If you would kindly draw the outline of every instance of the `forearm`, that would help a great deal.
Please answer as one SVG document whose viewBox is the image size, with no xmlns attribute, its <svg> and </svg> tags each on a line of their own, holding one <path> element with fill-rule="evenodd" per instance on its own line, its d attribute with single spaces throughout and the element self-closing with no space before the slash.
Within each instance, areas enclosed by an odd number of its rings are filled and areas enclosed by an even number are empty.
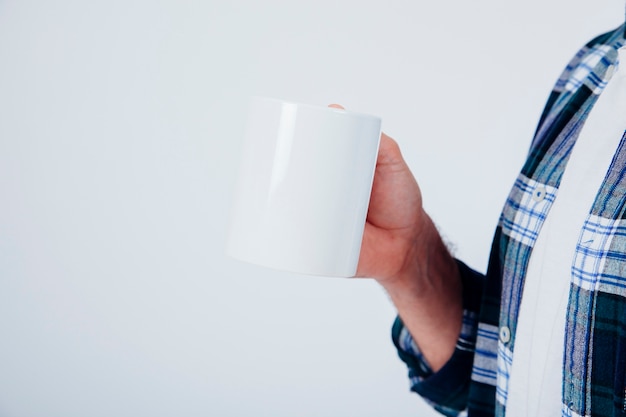
<svg viewBox="0 0 626 417">
<path fill-rule="evenodd" d="M 461 328 L 463 306 L 461 281 L 456 262 L 449 253 L 430 218 L 423 210 L 421 194 L 419 187 L 402 156 L 398 144 L 386 135 L 382 134 L 359 262 L 357 276 L 374 278 L 386 289 L 397 308 L 403 322 L 433 370 L 438 370 L 453 354 Z"/>
<path fill-rule="evenodd" d="M 400 317 L 420 349 L 420 350 L 434 372 L 438 370 L 452 357 L 461 328 L 463 311 L 462 300 L 462 286 L 458 266 L 446 247 L 430 218 L 424 216 L 424 224 L 418 239 L 414 243 L 405 265 L 396 276 L 379 281 L 386 290 L 397 309 Z"/>
</svg>

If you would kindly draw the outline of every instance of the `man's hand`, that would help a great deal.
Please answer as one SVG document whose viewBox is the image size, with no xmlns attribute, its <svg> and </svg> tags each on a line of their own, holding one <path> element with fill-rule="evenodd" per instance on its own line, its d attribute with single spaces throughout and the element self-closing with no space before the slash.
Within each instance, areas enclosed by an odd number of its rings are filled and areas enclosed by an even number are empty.
<svg viewBox="0 0 626 417">
<path fill-rule="evenodd" d="M 391 284 L 414 264 L 415 250 L 424 226 L 427 222 L 427 217 L 422 208 L 422 199 L 419 187 L 404 160 L 396 142 L 387 135 L 382 134 L 366 223 L 357 274 L 359 276 L 376 278 L 382 285 Z"/>
<path fill-rule="evenodd" d="M 396 307 L 401 318 L 434 371 L 440 369 L 453 354 L 461 326 L 462 312 L 461 281 L 456 263 L 448 251 L 430 218 L 423 209 L 420 189 L 404 160 L 396 142 L 383 133 L 381 140 L 359 262 L 357 276 L 374 278 L 384 287 Z"/>
</svg>

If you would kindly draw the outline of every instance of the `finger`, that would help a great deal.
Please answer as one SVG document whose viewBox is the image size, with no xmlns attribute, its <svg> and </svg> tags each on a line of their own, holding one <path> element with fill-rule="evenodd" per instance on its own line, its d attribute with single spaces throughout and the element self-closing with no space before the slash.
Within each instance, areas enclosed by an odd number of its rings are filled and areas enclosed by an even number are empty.
<svg viewBox="0 0 626 417">
<path fill-rule="evenodd" d="M 378 159 L 378 164 L 385 165 L 403 163 L 404 161 L 400 148 L 397 142 L 389 136 L 382 132 L 381 137 Z"/>
<path fill-rule="evenodd" d="M 329 105 L 328 106 L 328 107 L 333 108 L 345 110 L 345 108 L 339 104 L 331 104 Z"/>
</svg>

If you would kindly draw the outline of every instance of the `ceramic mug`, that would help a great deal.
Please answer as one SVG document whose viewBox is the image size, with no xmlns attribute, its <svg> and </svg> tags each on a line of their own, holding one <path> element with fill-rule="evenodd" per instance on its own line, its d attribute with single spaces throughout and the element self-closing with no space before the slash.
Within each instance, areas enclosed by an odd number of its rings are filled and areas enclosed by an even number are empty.
<svg viewBox="0 0 626 417">
<path fill-rule="evenodd" d="M 316 275 L 350 277 L 356 273 L 381 133 L 381 120 L 377 117 L 324 106 L 316 106 L 258 97 L 251 100 L 239 174 L 239 181 L 235 193 L 227 251 L 230 256 L 251 263 L 293 272 Z"/>
</svg>

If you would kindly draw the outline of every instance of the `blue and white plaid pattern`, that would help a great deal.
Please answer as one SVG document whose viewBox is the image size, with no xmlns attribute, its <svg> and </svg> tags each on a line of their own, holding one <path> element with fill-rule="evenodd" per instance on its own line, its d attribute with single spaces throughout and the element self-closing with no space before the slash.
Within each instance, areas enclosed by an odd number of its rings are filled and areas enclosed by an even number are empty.
<svg viewBox="0 0 626 417">
<path fill-rule="evenodd" d="M 417 386 L 425 379 L 432 375 L 433 373 L 408 330 L 402 325 L 396 339 L 398 348 L 403 352 L 415 359 L 415 368 L 410 370 L 409 375 L 411 386 Z M 478 322 L 478 318 L 476 312 L 465 309 L 463 313 L 461 332 L 456 345 L 456 350 L 460 351 L 473 352 L 475 348 L 476 336 L 476 329 Z M 459 411 L 457 408 L 438 403 L 429 399 L 428 397 L 424 397 L 425 401 L 446 416 L 450 416 L 463 417 L 467 415 L 467 411 Z"/>
<path fill-rule="evenodd" d="M 456 396 L 454 404 L 437 403 L 436 408 L 451 416 L 467 410 L 469 416 L 503 416 L 506 411 L 509 377 L 515 346 L 516 326 L 524 280 L 531 252 L 546 217 L 557 195 L 560 181 L 572 148 L 591 109 L 612 75 L 611 67 L 617 62 L 617 49 L 624 45 L 625 24 L 616 30 L 600 36 L 589 43 L 574 57 L 557 82 L 543 113 L 527 160 L 506 203 L 497 229 L 484 287 L 476 332 L 475 353 L 469 360 L 473 363 L 465 404 L 460 405 Z M 626 414 L 626 138 L 621 143 L 593 207 L 581 231 L 572 267 L 572 277 L 564 349 L 563 416 L 613 416 Z M 423 376 L 412 381 L 413 389 L 427 398 L 438 390 L 437 385 L 430 385 L 432 372 L 421 370 Z M 459 379 L 458 371 L 443 368 L 435 380 Z M 460 355 L 465 361 L 467 350 L 461 353 L 458 348 L 451 360 L 460 363 Z M 413 342 L 412 354 L 421 355 Z M 400 332 L 394 329 L 394 341 Z M 501 336 L 504 328 L 506 337 Z"/>
<path fill-rule="evenodd" d="M 417 373 L 410 375 L 411 383 L 415 384 L 420 382 L 425 378 L 433 374 L 427 362 L 421 353 L 417 345 L 408 330 L 402 326 L 398 339 L 398 344 L 401 349 L 415 358 L 419 360 L 420 368 Z M 477 313 L 469 310 L 464 310 L 462 320 L 462 328 L 456 346 L 456 350 L 469 351 L 474 351 L 476 340 L 476 329 L 478 322 Z"/>
<path fill-rule="evenodd" d="M 497 356 L 498 344 L 498 336 L 499 330 L 497 326 L 493 326 L 482 323 L 478 327 L 474 363 L 471 379 L 476 381 L 492 385 L 496 385 L 498 369 L 498 365 L 496 361 Z"/>
<path fill-rule="evenodd" d="M 564 72 L 565 77 L 561 77 L 556 84 L 555 90 L 562 92 L 567 91 L 574 92 L 584 85 L 587 85 L 591 89 L 593 94 L 598 95 L 603 91 L 608 81 L 598 74 L 595 69 L 599 67 L 608 67 L 612 63 L 606 58 L 614 47 L 611 45 L 596 45 L 591 48 L 583 48 L 576 56 L 568 66 Z"/>
<path fill-rule="evenodd" d="M 501 300 L 502 317 L 499 327 L 480 323 L 479 328 L 490 330 L 478 334 L 477 346 L 484 346 L 484 350 L 475 352 L 474 368 L 491 369 L 496 365 L 495 386 L 496 402 L 502 410 L 507 404 L 509 383 L 513 360 L 517 319 L 521 302 L 524 277 L 530 257 L 531 251 L 538 237 L 539 233 L 556 198 L 558 188 L 537 181 L 520 174 L 506 202 L 500 221 L 501 233 L 508 238 L 508 249 L 515 249 L 515 256 L 508 256 L 502 282 L 504 295 Z M 499 328 L 506 328 L 510 335 L 505 341 L 498 337 Z M 471 379 L 484 384 L 493 384 L 493 382 L 482 378 L 477 379 L 474 373 Z"/>
<path fill-rule="evenodd" d="M 573 414 L 590 415 L 595 407 L 590 395 L 591 391 L 609 390 L 605 383 L 594 382 L 602 378 L 603 370 L 594 365 L 594 349 L 610 347 L 624 332 L 623 308 L 626 298 L 626 224 L 624 218 L 626 207 L 626 135 L 623 135 L 602 187 L 595 200 L 592 209 L 585 222 L 579 237 L 572 267 L 572 276 L 565 341 L 564 370 L 564 403 Z M 623 406 L 626 401 L 626 380 L 622 380 L 618 395 L 622 400 L 622 411 L 626 411 Z M 615 366 L 622 368 L 626 365 L 618 357 L 609 355 L 599 360 L 608 362 L 615 361 Z M 606 377 L 614 378 L 610 371 Z M 616 345 L 619 355 L 620 347 Z"/>
<path fill-rule="evenodd" d="M 507 200 L 503 215 L 501 218 L 501 224 L 504 233 L 514 240 L 529 247 L 533 246 L 539 234 L 539 232 L 556 197 L 556 188 L 538 182 L 520 175 L 513 186 L 514 190 L 511 195 Z M 514 214 L 511 216 L 506 214 Z"/>
<path fill-rule="evenodd" d="M 577 246 L 572 271 L 572 285 L 588 291 L 601 291 L 626 297 L 626 278 L 618 273 L 624 268 L 622 264 L 616 274 L 603 272 L 608 259 L 613 259 L 623 264 L 626 263 L 626 256 L 622 247 L 617 248 L 611 247 L 615 236 L 626 236 L 626 225 L 622 219 L 610 219 L 590 214 L 584 224 Z"/>
</svg>

